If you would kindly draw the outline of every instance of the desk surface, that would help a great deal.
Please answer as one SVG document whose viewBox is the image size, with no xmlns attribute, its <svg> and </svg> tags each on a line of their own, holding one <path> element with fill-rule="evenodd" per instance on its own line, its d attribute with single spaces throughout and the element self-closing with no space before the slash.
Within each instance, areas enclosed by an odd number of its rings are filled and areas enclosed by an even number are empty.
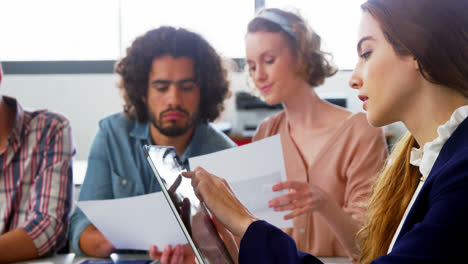
<svg viewBox="0 0 468 264">
<path fill-rule="evenodd" d="M 86 260 L 101 260 L 105 261 L 106 260 L 110 261 L 127 260 L 151 260 L 147 254 L 112 254 L 110 258 L 106 259 L 102 259 L 89 257 L 79 257 L 72 253 L 67 254 L 62 254 L 56 255 L 52 257 L 42 258 L 28 261 L 20 262 L 15 263 L 22 264 L 27 264 L 31 263 L 40 264 L 78 264 Z M 154 263 L 158 263 L 160 262 L 155 260 Z"/>
<path fill-rule="evenodd" d="M 94 259 L 90 258 L 76 257 L 74 253 L 68 254 L 62 254 L 47 258 L 43 258 L 29 261 L 21 262 L 16 263 L 26 264 L 30 263 L 41 264 L 78 264 L 85 260 Z M 106 260 L 110 260 L 115 261 L 120 260 L 139 260 L 143 259 L 149 260 L 148 255 L 144 254 L 112 254 L 110 258 Z M 351 264 L 348 258 L 340 257 L 333 257 L 329 258 L 319 258 L 326 264 Z M 155 264 L 160 262 L 154 261 Z"/>
</svg>

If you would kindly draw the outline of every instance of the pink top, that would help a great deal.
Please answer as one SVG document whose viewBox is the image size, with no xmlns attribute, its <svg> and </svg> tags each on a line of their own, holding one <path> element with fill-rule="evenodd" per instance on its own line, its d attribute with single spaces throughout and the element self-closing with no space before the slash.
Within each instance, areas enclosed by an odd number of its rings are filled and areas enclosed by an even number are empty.
<svg viewBox="0 0 468 264">
<path fill-rule="evenodd" d="M 258 128 L 252 140 L 259 140 L 279 133 L 281 138 L 287 177 L 290 180 L 306 181 L 321 188 L 337 201 L 340 206 L 355 219 L 363 225 L 365 208 L 364 204 L 369 197 L 373 180 L 383 165 L 388 154 L 384 135 L 382 129 L 370 127 L 364 113 L 352 114 L 342 122 L 317 134 L 321 142 L 316 151 L 315 162 L 306 162 L 311 165 L 307 170 L 300 154 L 290 135 L 286 118 L 285 111 L 265 119 Z M 295 239 L 299 250 L 319 256 L 348 256 L 321 214 L 309 213 L 294 218 L 294 228 L 283 230 Z"/>
</svg>

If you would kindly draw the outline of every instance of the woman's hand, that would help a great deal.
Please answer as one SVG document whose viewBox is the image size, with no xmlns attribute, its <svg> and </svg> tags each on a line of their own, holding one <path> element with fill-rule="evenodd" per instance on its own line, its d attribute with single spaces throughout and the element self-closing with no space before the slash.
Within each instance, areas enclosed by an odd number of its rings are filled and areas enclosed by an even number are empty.
<svg viewBox="0 0 468 264">
<path fill-rule="evenodd" d="M 165 247 L 165 248 L 161 253 L 155 245 L 151 246 L 149 252 L 150 257 L 154 259 L 159 259 L 162 264 L 192 264 L 196 263 L 195 260 L 195 256 L 191 248 L 188 244 L 183 245 L 178 245 L 173 248 L 169 245 Z"/>
<path fill-rule="evenodd" d="M 284 219 L 290 219 L 309 212 L 319 212 L 325 219 L 331 229 L 350 256 L 353 256 L 353 259 L 358 259 L 360 252 L 355 241 L 355 235 L 361 227 L 359 223 L 341 208 L 337 201 L 332 198 L 324 191 L 318 187 L 309 184 L 305 182 L 293 181 L 285 181 L 272 187 L 273 191 L 277 191 L 289 189 L 290 193 L 269 201 L 269 207 L 273 207 L 275 211 L 280 211 L 291 210 L 292 212 L 286 215 Z"/>
<path fill-rule="evenodd" d="M 232 233 L 236 236 L 242 238 L 242 237 L 250 224 L 258 219 L 254 217 L 236 197 L 225 180 L 207 172 L 202 168 L 198 167 L 190 172 L 184 172 L 183 176 L 187 177 L 192 179 L 192 185 L 197 196 L 200 200 L 204 202 L 210 211 L 217 219 L 224 226 Z"/>
<path fill-rule="evenodd" d="M 330 198 L 328 194 L 317 186 L 310 185 L 309 183 L 297 181 L 286 181 L 281 183 L 277 184 L 272 187 L 273 191 L 278 191 L 286 189 L 290 189 L 290 193 L 287 194 L 274 199 L 269 202 L 268 206 L 276 211 L 282 211 L 291 210 L 292 212 L 284 216 L 285 219 L 290 219 L 309 212 L 317 211 L 321 211 L 327 208 Z"/>
</svg>

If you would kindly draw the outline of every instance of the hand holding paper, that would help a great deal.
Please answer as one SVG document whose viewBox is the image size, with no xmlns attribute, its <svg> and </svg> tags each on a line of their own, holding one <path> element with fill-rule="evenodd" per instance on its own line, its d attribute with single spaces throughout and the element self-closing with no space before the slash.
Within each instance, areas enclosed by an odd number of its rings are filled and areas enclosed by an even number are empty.
<svg viewBox="0 0 468 264">
<path fill-rule="evenodd" d="M 286 175 L 280 137 L 276 135 L 241 147 L 229 149 L 188 159 L 192 170 L 199 166 L 203 168 L 208 172 L 222 178 L 226 179 L 235 194 L 242 203 L 257 217 L 265 220 L 278 227 L 283 228 L 292 227 L 292 221 L 283 218 L 288 212 L 276 212 L 271 208 L 268 207 L 268 202 L 273 199 L 288 193 L 286 190 L 275 192 L 271 189 L 275 184 L 286 181 Z"/>
<path fill-rule="evenodd" d="M 159 192 L 150 194 L 126 198 L 108 200 L 88 201 L 79 201 L 78 205 L 90 220 L 117 249 L 125 249 L 148 250 L 153 244 L 163 249 L 167 245 L 185 244 L 187 241 L 162 193 Z"/>
</svg>

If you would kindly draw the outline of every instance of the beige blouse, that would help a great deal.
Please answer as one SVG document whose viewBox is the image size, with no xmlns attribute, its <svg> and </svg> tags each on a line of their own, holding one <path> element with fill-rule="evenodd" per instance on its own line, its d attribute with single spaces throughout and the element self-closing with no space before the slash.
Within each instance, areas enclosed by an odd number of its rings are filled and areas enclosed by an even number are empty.
<svg viewBox="0 0 468 264">
<path fill-rule="evenodd" d="M 377 174 L 383 165 L 388 153 L 382 129 L 370 127 L 364 113 L 351 114 L 345 121 L 319 134 L 322 143 L 315 155 L 316 161 L 306 162 L 311 165 L 307 170 L 301 156 L 290 135 L 286 118 L 285 111 L 265 119 L 258 128 L 253 138 L 254 141 L 280 133 L 285 163 L 287 178 L 291 180 L 306 181 L 321 188 L 337 201 L 340 206 L 355 219 L 362 224 L 364 223 L 364 205 L 370 194 L 371 185 Z M 295 239 L 299 250 L 311 253 L 318 256 L 344 256 L 348 255 L 324 219 L 319 214 L 309 213 L 294 218 L 294 227 L 283 230 Z"/>
</svg>

